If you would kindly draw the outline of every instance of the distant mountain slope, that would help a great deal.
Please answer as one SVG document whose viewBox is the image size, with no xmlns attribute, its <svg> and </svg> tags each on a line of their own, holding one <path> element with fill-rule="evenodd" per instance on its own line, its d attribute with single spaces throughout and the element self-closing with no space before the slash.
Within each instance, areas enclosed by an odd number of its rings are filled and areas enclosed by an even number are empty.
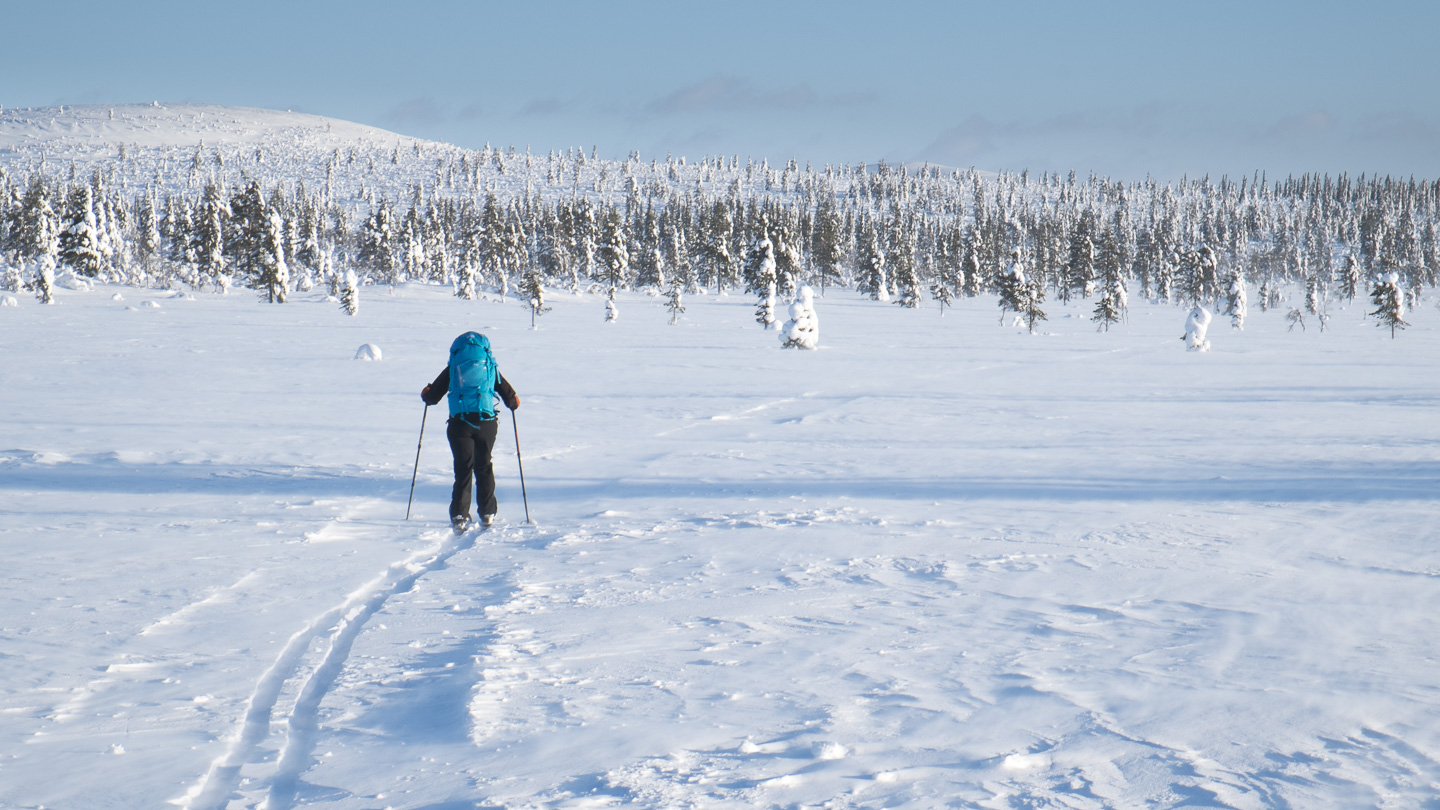
<svg viewBox="0 0 1440 810">
<path fill-rule="evenodd" d="M 0 169 L 18 178 L 37 171 L 52 177 L 104 175 L 112 188 L 191 193 L 213 180 L 227 186 L 255 179 L 267 187 L 301 182 L 313 190 L 325 189 L 329 198 L 341 204 L 367 203 L 378 197 L 397 198 L 418 184 L 433 188 L 462 166 L 473 173 L 483 162 L 481 152 L 403 135 L 368 126 L 302 113 L 197 104 L 129 104 L 10 109 L 0 110 Z"/>
<path fill-rule="evenodd" d="M 261 146 L 280 143 L 322 149 L 363 142 L 408 148 L 424 141 L 375 128 L 308 114 L 251 108 L 192 104 L 149 104 L 68 106 L 3 110 L 0 114 L 0 153 L 24 154 L 37 145 L 47 150 L 55 159 L 86 158 L 122 144 L 143 147 L 193 147 L 203 143 L 208 146 Z"/>
<path fill-rule="evenodd" d="M 304 186 L 310 193 L 320 192 L 327 201 L 363 214 L 381 199 L 409 203 L 422 188 L 425 197 L 461 197 L 478 200 L 493 192 L 501 201 L 529 197 L 548 199 L 584 197 L 595 203 L 623 204 L 628 198 L 687 195 L 699 190 L 711 196 L 796 198 L 801 193 L 798 164 L 783 170 L 726 156 L 687 162 L 682 156 L 644 163 L 635 153 L 623 161 L 602 159 L 577 149 L 535 155 L 513 148 L 472 150 L 339 120 L 301 113 L 213 105 L 153 104 L 70 106 L 0 110 L 0 172 L 21 183 L 37 172 L 51 179 L 88 178 L 98 172 L 109 190 L 195 196 L 211 181 L 225 189 L 257 180 L 266 188 Z"/>
</svg>

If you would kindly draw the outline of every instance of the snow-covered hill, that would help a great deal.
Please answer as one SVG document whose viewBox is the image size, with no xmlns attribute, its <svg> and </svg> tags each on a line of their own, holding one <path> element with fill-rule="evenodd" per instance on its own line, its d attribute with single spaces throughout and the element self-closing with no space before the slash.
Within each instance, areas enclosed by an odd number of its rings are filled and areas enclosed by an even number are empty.
<svg viewBox="0 0 1440 810">
<path fill-rule="evenodd" d="M 90 105 L 0 110 L 0 156 L 7 157 L 42 149 L 53 159 L 63 161 L 114 158 L 119 145 L 149 148 L 211 146 L 238 148 L 261 148 L 282 145 L 326 151 L 367 142 L 377 146 L 412 148 L 420 140 L 371 127 L 308 114 L 252 108 L 194 104 L 156 104 Z"/>
<path fill-rule="evenodd" d="M 38 171 L 50 176 L 67 177 L 72 170 L 83 179 L 100 170 L 116 188 L 189 192 L 210 179 L 226 185 L 247 177 L 260 180 L 267 186 L 302 183 L 315 190 L 330 187 L 333 199 L 348 203 L 375 194 L 398 198 L 411 184 L 434 184 L 436 163 L 459 159 L 468 150 L 339 120 L 298 113 L 214 105 L 158 104 L 144 105 L 84 106 L 14 109 L 0 111 L 0 167 L 19 177 Z"/>
</svg>

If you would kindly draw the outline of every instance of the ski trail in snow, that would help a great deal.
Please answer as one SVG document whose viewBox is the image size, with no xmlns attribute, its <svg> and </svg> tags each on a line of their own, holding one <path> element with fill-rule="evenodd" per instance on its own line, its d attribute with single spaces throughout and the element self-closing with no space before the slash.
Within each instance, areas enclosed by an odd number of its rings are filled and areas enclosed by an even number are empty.
<svg viewBox="0 0 1440 810">
<path fill-rule="evenodd" d="M 205 777 L 176 803 L 190 810 L 217 810 L 227 805 L 241 772 L 258 745 L 268 737 L 274 707 L 285 684 L 293 677 L 312 642 L 328 632 L 331 640 L 324 657 L 304 683 L 289 721 L 289 730 L 266 805 L 269 810 L 291 806 L 299 777 L 307 767 L 314 741 L 319 705 L 339 674 L 364 624 L 393 596 L 410 590 L 420 577 L 444 564 L 452 555 L 474 544 L 473 532 L 458 536 L 448 533 L 444 539 L 392 565 L 378 577 L 350 594 L 343 602 L 320 615 L 293 636 L 256 684 L 239 729 L 221 756 L 214 760 Z"/>
<path fill-rule="evenodd" d="M 262 570 L 248 572 L 236 582 L 229 586 L 214 589 L 202 599 L 191 603 L 155 621 L 141 630 L 139 636 L 149 636 L 167 627 L 181 623 L 194 614 L 207 607 L 222 603 L 262 576 Z"/>
</svg>

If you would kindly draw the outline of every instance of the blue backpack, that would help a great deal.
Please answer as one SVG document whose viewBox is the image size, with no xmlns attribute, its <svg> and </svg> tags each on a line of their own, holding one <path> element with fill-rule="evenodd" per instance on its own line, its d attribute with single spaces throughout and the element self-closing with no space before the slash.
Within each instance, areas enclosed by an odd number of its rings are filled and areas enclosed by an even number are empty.
<svg viewBox="0 0 1440 810">
<path fill-rule="evenodd" d="M 494 390 L 498 373 L 487 336 L 474 332 L 467 332 L 456 338 L 450 349 L 449 368 L 450 372 L 448 398 L 449 412 L 452 417 L 468 413 L 480 413 L 483 418 L 494 418 Z"/>
</svg>

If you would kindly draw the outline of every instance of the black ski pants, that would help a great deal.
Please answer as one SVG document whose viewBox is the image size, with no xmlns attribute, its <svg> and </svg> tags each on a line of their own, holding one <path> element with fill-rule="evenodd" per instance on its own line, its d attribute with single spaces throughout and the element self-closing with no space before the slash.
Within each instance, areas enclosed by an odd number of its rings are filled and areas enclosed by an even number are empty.
<svg viewBox="0 0 1440 810">
<path fill-rule="evenodd" d="M 459 418 L 450 418 L 447 427 L 447 435 L 453 455 L 455 479 L 450 507 L 451 520 L 460 517 L 469 518 L 471 505 L 471 481 L 475 483 L 475 499 L 481 515 L 494 515 L 498 508 L 495 493 L 495 481 L 492 463 L 492 452 L 497 436 L 497 421 L 493 419 L 467 422 Z"/>
</svg>

